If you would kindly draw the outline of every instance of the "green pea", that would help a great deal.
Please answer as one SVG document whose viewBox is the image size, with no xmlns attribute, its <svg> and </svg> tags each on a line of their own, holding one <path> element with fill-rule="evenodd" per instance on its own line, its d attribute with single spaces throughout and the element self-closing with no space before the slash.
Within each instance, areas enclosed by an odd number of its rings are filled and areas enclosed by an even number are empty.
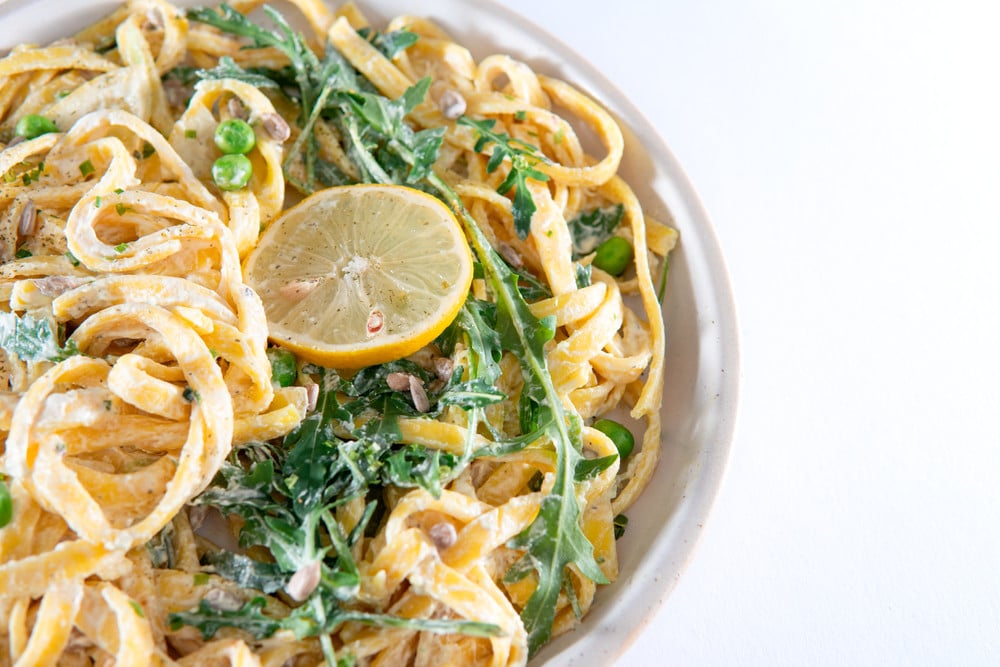
<svg viewBox="0 0 1000 667">
<path fill-rule="evenodd" d="M 625 237 L 613 236 L 598 246 L 593 263 L 596 267 L 614 276 L 620 276 L 626 269 L 633 259 L 633 249 L 631 244 Z"/>
<path fill-rule="evenodd" d="M 59 132 L 54 122 L 43 116 L 36 114 L 29 114 L 19 119 L 15 126 L 15 134 L 29 140 L 50 133 Z"/>
<path fill-rule="evenodd" d="M 254 148 L 256 141 L 254 130 L 247 122 L 241 119 L 231 119 L 221 122 L 217 127 L 214 134 L 214 141 L 219 150 L 226 154 L 245 154 Z"/>
<path fill-rule="evenodd" d="M 246 156 L 241 154 L 229 154 L 219 158 L 212 164 L 212 178 L 216 185 L 224 191 L 232 191 L 242 189 L 248 184 L 252 174 L 252 164 Z"/>
<path fill-rule="evenodd" d="M 13 502 L 7 485 L 2 481 L 0 481 L 0 528 L 4 527 L 11 521 L 13 514 Z"/>
<path fill-rule="evenodd" d="M 593 427 L 605 434 L 611 439 L 619 453 L 620 458 L 623 460 L 631 454 L 634 448 L 634 438 L 631 432 L 623 425 L 615 421 L 608 419 L 602 419 L 594 422 Z"/>
<path fill-rule="evenodd" d="M 269 348 L 267 351 L 267 356 L 271 364 L 272 374 L 272 382 L 279 387 L 287 387 L 293 385 L 297 377 L 297 361 L 295 355 L 291 352 L 287 350 L 279 348 Z"/>
</svg>

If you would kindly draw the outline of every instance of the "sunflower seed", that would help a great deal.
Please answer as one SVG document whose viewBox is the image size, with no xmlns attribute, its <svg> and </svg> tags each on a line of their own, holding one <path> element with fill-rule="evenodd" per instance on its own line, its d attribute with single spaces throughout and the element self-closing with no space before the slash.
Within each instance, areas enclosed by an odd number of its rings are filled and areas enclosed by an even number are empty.
<svg viewBox="0 0 1000 667">
<path fill-rule="evenodd" d="M 241 119 L 245 120 L 247 118 L 246 109 L 241 99 L 234 96 L 235 97 L 230 97 L 227 103 L 227 110 L 232 118 Z"/>
<path fill-rule="evenodd" d="M 317 406 L 319 390 L 319 385 L 316 383 L 310 383 L 305 385 L 307 396 L 307 412 L 312 412 Z"/>
<path fill-rule="evenodd" d="M 386 377 L 386 382 L 389 388 L 395 391 L 408 391 L 410 387 L 410 381 L 411 375 L 407 373 L 397 372 L 391 372 Z"/>
<path fill-rule="evenodd" d="M 282 116 L 276 113 L 266 113 L 261 118 L 263 126 L 268 135 L 274 140 L 280 142 L 284 142 L 289 139 L 291 132 L 289 126 Z"/>
<path fill-rule="evenodd" d="M 54 275 L 39 279 L 33 279 L 32 282 L 37 289 L 44 295 L 48 297 L 56 297 L 64 293 L 88 282 L 88 278 L 72 276 L 66 276 Z"/>
<path fill-rule="evenodd" d="M 513 268 L 518 269 L 523 267 L 523 260 L 519 253 L 509 244 L 502 242 L 498 244 L 498 252 L 509 265 Z"/>
<path fill-rule="evenodd" d="M 320 561 L 316 560 L 299 568 L 289 580 L 284 589 L 295 601 L 300 602 L 306 599 L 317 587 L 319 583 L 321 574 Z"/>
<path fill-rule="evenodd" d="M 37 209 L 33 200 L 28 199 L 21 210 L 18 226 L 18 234 L 22 237 L 28 237 L 34 235 L 37 228 Z"/>
<path fill-rule="evenodd" d="M 448 89 L 443 92 L 438 100 L 438 105 L 446 119 L 453 120 L 464 114 L 467 108 L 467 104 L 465 98 L 457 91 L 453 89 Z"/>
<path fill-rule="evenodd" d="M 422 382 L 416 376 L 410 375 L 409 380 L 409 387 L 414 406 L 419 412 L 427 412 L 430 408 L 429 400 Z"/>
<path fill-rule="evenodd" d="M 444 382 L 448 382 L 451 378 L 454 371 L 454 363 L 452 359 L 447 357 L 435 357 L 433 360 L 435 374 L 438 379 Z"/>
<path fill-rule="evenodd" d="M 455 544 L 457 540 L 457 534 L 456 530 L 452 524 L 445 521 L 435 524 L 428 530 L 428 534 L 438 551 L 443 551 L 449 548 Z"/>
</svg>

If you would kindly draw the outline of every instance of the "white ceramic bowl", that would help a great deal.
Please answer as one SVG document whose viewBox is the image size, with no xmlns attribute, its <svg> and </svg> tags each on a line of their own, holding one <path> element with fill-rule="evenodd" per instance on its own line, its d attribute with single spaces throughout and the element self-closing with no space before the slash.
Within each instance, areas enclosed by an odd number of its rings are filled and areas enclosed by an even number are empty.
<svg viewBox="0 0 1000 667">
<path fill-rule="evenodd" d="M 509 53 L 537 70 L 569 81 L 599 99 L 623 124 L 627 145 L 621 173 L 634 189 L 647 212 L 679 229 L 681 242 L 671 257 L 668 291 L 663 307 L 668 336 L 663 411 L 663 456 L 651 484 L 630 512 L 628 530 L 619 544 L 621 576 L 617 582 L 600 590 L 591 611 L 577 631 L 554 640 L 532 664 L 596 667 L 612 663 L 642 630 L 674 587 L 691 555 L 722 480 L 735 425 L 738 399 L 739 353 L 735 307 L 722 254 L 707 214 L 678 162 L 649 122 L 611 83 L 569 47 L 504 7 L 480 0 L 437 0 L 423 4 L 405 0 L 358 0 L 371 17 L 385 19 L 398 14 L 415 13 L 433 18 L 469 47 L 477 58 L 494 53 Z M 0 50 L 26 40 L 41 43 L 63 37 L 101 17 L 119 3 L 109 0 L 0 0 Z M 185 5 L 212 4 L 185 1 Z"/>
</svg>

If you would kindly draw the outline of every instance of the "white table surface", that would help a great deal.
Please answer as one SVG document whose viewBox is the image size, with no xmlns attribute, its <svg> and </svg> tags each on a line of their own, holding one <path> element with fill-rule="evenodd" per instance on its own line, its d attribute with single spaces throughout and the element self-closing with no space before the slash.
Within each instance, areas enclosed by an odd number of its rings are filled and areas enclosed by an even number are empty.
<svg viewBox="0 0 1000 667">
<path fill-rule="evenodd" d="M 502 0 L 588 58 L 641 107 L 684 165 L 713 220 L 731 271 L 741 322 L 744 365 L 741 414 L 726 479 L 691 565 L 655 619 L 618 665 L 1000 665 L 1000 211 L 1000 4 L 993 2 L 726 0 L 696 3 L 580 0 Z"/>
</svg>

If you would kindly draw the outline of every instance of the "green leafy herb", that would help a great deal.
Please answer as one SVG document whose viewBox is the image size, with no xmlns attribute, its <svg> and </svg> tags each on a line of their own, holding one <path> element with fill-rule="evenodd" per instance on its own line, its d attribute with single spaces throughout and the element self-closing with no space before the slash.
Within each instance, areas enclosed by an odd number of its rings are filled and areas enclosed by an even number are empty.
<svg viewBox="0 0 1000 667">
<path fill-rule="evenodd" d="M 13 501 L 9 489 L 4 481 L 0 479 L 0 529 L 9 524 L 13 516 Z"/>
<path fill-rule="evenodd" d="M 577 464 L 575 474 L 575 481 L 580 482 L 592 479 L 612 466 L 620 457 L 616 454 L 612 454 L 607 456 L 593 459 L 581 459 Z"/>
<path fill-rule="evenodd" d="M 221 551 L 214 553 L 210 553 L 203 558 L 205 564 L 213 566 L 217 573 L 235 582 L 241 586 L 259 590 L 265 593 L 274 593 L 281 590 L 286 584 L 289 577 L 283 573 L 277 564 L 261 562 L 240 554 L 226 551 Z"/>
<path fill-rule="evenodd" d="M 418 41 L 418 35 L 405 29 L 385 32 L 374 31 L 366 27 L 358 30 L 358 34 L 367 40 L 387 58 L 391 60 Z"/>
<path fill-rule="evenodd" d="M 215 636 L 219 629 L 226 627 L 235 627 L 246 631 L 258 638 L 266 638 L 274 634 L 281 626 L 278 620 L 264 615 L 261 611 L 266 603 L 264 597 L 257 597 L 235 610 L 218 609 L 201 599 L 197 610 L 169 614 L 168 623 L 171 630 L 176 631 L 187 624 L 199 630 L 205 640 Z"/>
<path fill-rule="evenodd" d="M 45 167 L 44 162 L 39 162 L 38 165 L 30 168 L 21 174 L 21 178 L 23 185 L 28 186 L 32 184 L 30 183 L 36 182 L 40 179 Z M 29 163 L 21 163 L 24 164 L 31 164 Z"/>
<path fill-rule="evenodd" d="M 669 256 L 663 258 L 663 262 L 657 293 L 658 301 L 662 303 L 665 293 L 669 271 L 670 262 L 669 260 Z"/>
<path fill-rule="evenodd" d="M 575 491 L 575 475 L 582 448 L 580 416 L 565 411 L 546 364 L 543 345 L 554 335 L 553 322 L 548 318 L 540 320 L 534 316 L 518 290 L 516 277 L 492 248 L 485 236 L 453 190 L 433 173 L 428 179 L 459 215 L 496 301 L 497 328 L 503 348 L 514 353 L 521 363 L 523 376 L 522 403 L 534 411 L 539 430 L 551 440 L 557 456 L 557 466 L 552 493 L 542 500 L 538 516 L 530 526 L 509 543 L 513 547 L 527 550 L 516 571 L 536 570 L 538 583 L 521 614 L 529 635 L 529 650 L 533 654 L 550 639 L 565 568 L 573 563 L 584 576 L 597 583 L 608 582 L 594 559 L 593 548 L 580 527 L 580 510 Z"/>
<path fill-rule="evenodd" d="M 81 175 L 85 177 L 94 172 L 95 168 L 91 161 L 89 159 L 79 164 L 79 170 Z"/>
<path fill-rule="evenodd" d="M 200 401 L 200 396 L 198 392 L 189 386 L 183 390 L 182 395 L 184 400 L 190 403 Z"/>
<path fill-rule="evenodd" d="M 629 522 L 629 520 L 627 516 L 623 514 L 619 514 L 614 517 L 614 535 L 616 540 L 621 539 L 624 535 Z"/>
<path fill-rule="evenodd" d="M 203 599 L 195 611 L 170 614 L 169 626 L 173 632 L 185 625 L 196 627 L 206 640 L 212 638 L 223 627 L 234 627 L 245 631 L 257 638 L 266 638 L 283 628 L 291 630 L 299 637 L 310 636 L 310 620 L 299 611 L 305 607 L 296 608 L 287 619 L 277 619 L 262 612 L 267 601 L 262 597 L 257 597 L 235 610 L 218 609 Z M 479 637 L 493 637 L 499 633 L 499 627 L 490 624 L 460 621 L 404 618 L 363 612 L 338 610 L 327 619 L 331 628 L 346 622 L 354 622 L 391 628 L 398 628 L 439 633 L 458 633 Z M 329 656 L 331 666 L 341 664 L 336 658 Z"/>
<path fill-rule="evenodd" d="M 116 245 L 115 248 L 116 252 L 120 253 L 124 252 L 128 249 L 129 245 L 127 242 L 123 242 Z"/>
<path fill-rule="evenodd" d="M 573 260 L 593 252 L 604 242 L 612 236 L 622 220 L 624 208 L 621 204 L 608 207 L 598 207 L 580 213 L 568 222 L 573 244 Z"/>
<path fill-rule="evenodd" d="M 270 362 L 272 371 L 272 383 L 279 387 L 288 387 L 295 383 L 298 373 L 296 357 L 292 352 L 281 348 L 269 348 L 267 351 L 267 357 Z"/>
<path fill-rule="evenodd" d="M 75 257 L 71 251 L 65 251 L 64 255 L 70 263 L 71 265 L 75 267 L 80 265 L 80 260 Z"/>
<path fill-rule="evenodd" d="M 264 74 L 259 74 L 243 69 L 229 56 L 223 56 L 219 59 L 217 67 L 209 69 L 197 69 L 192 74 L 194 79 L 216 80 L 221 79 L 233 79 L 250 85 L 256 88 L 278 88 L 279 84 Z"/>
<path fill-rule="evenodd" d="M 61 346 L 51 325 L 47 320 L 36 319 L 27 314 L 22 317 L 10 312 L 0 312 L 0 347 L 25 362 L 48 361 L 58 362 L 79 353 L 74 341 L 69 341 L 65 346 Z"/>
<path fill-rule="evenodd" d="M 17 259 L 22 259 L 32 257 L 33 253 L 28 249 L 22 246 L 18 248 L 15 252 L 14 257 Z"/>
<path fill-rule="evenodd" d="M 494 144 L 487 165 L 487 172 L 492 173 L 508 158 L 511 164 L 507 177 L 497 189 L 498 193 L 505 194 L 513 188 L 515 190 L 512 210 L 515 229 L 520 239 L 526 239 L 530 230 L 531 219 L 537 208 L 527 186 L 528 178 L 546 182 L 550 177 L 535 168 L 537 164 L 550 162 L 539 150 L 536 146 L 511 137 L 506 133 L 494 132 L 495 119 L 476 120 L 463 116 L 458 119 L 458 124 L 472 127 L 480 134 L 474 149 L 481 153 L 488 145 Z"/>
<path fill-rule="evenodd" d="M 387 387 L 384 377 L 395 369 L 417 370 L 405 362 L 364 369 L 347 381 L 332 372 L 308 366 L 303 372 L 320 372 L 317 409 L 284 438 L 283 447 L 246 447 L 236 455 L 250 458 L 252 463 L 225 463 L 216 482 L 193 502 L 216 507 L 225 514 L 241 516 L 240 546 L 268 549 L 274 562 L 260 562 L 238 554 L 219 552 L 206 560 L 218 573 L 246 586 L 269 592 L 279 591 L 299 568 L 319 562 L 321 576 L 317 588 L 286 618 L 273 618 L 263 614 L 263 605 L 253 601 L 237 611 L 219 610 L 204 602 L 195 610 L 171 616 L 171 622 L 194 625 L 208 638 L 221 627 L 238 627 L 263 638 L 282 628 L 293 631 L 298 637 L 319 636 L 329 664 L 337 664 L 328 635 L 338 625 L 349 620 L 383 626 L 493 636 L 499 629 L 479 623 L 400 618 L 351 610 L 346 603 L 354 601 L 360 589 L 360 576 L 351 551 L 376 510 L 376 501 L 369 502 L 361 522 L 350 535 L 344 535 L 332 512 L 333 507 L 384 485 L 418 486 L 440 494 L 443 472 L 454 467 L 454 456 L 413 446 L 399 447 L 398 416 L 414 410 L 398 394 Z M 367 422 L 355 427 L 356 419 L 368 414 Z M 350 399 L 344 404 L 337 400 L 338 391 Z"/>
<path fill-rule="evenodd" d="M 115 207 L 116 211 L 119 215 L 123 215 L 132 209 L 128 206 L 122 203 L 117 203 Z"/>
<path fill-rule="evenodd" d="M 578 263 L 574 264 L 576 283 L 578 288 L 583 288 L 592 284 L 592 268 L 590 264 L 585 265 Z"/>
<path fill-rule="evenodd" d="M 137 615 L 141 618 L 145 618 L 145 614 L 141 605 L 137 602 L 133 600 L 129 600 L 129 604 Z"/>
</svg>

